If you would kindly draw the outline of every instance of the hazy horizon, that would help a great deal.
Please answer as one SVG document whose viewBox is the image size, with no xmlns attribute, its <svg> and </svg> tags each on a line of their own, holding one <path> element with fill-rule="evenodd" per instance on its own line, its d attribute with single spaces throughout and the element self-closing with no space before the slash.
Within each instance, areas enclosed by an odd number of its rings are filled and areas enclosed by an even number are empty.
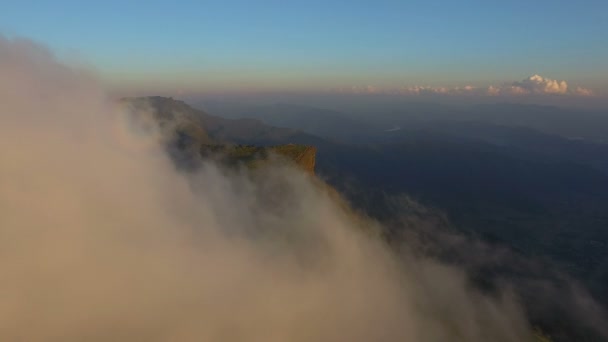
<svg viewBox="0 0 608 342">
<path fill-rule="evenodd" d="M 64 1 L 39 4 L 35 10 L 18 2 L 7 4 L 0 15 L 0 32 L 10 38 L 25 37 L 48 46 L 62 61 L 94 68 L 110 92 L 121 95 L 226 96 L 240 97 L 297 96 L 332 96 L 338 98 L 351 95 L 383 96 L 428 101 L 487 102 L 517 102 L 596 107 L 608 107 L 608 77 L 600 70 L 608 70 L 608 42 L 602 32 L 608 31 L 608 6 L 605 2 L 590 0 L 557 6 L 547 0 L 530 3 L 521 0 L 498 4 L 469 0 L 465 2 L 434 4 L 422 1 L 409 2 L 383 1 L 368 5 L 363 2 L 311 2 L 287 5 L 270 1 L 254 4 L 241 1 L 172 4 L 157 2 L 123 4 L 113 1 L 83 6 Z"/>
</svg>

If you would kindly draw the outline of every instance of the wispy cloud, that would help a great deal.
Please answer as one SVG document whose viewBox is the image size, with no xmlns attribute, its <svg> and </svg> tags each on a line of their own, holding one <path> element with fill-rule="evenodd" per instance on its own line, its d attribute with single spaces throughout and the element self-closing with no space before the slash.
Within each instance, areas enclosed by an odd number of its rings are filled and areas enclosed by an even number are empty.
<svg viewBox="0 0 608 342">
<path fill-rule="evenodd" d="M 412 86 L 400 88 L 398 92 L 401 94 L 415 95 L 434 94 L 442 94 L 446 95 L 453 94 L 468 94 L 477 92 L 479 89 L 473 86 L 468 85 L 461 87 L 442 87 L 420 86 Z"/>
<path fill-rule="evenodd" d="M 374 86 L 368 85 L 366 86 L 354 86 L 347 88 L 342 88 L 338 89 L 338 92 L 344 93 L 361 94 L 376 94 L 384 92 L 386 92 L 382 89 Z"/>
</svg>

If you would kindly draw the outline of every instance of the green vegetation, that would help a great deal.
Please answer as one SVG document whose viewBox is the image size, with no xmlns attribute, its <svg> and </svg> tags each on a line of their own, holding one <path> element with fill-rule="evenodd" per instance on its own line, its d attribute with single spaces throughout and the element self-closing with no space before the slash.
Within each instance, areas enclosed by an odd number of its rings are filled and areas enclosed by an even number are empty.
<svg viewBox="0 0 608 342">
<path fill-rule="evenodd" d="M 271 147 L 270 149 L 272 152 L 287 158 L 287 159 L 295 161 L 296 164 L 305 170 L 314 174 L 314 170 L 316 158 L 316 148 L 311 146 L 290 144 L 286 145 L 282 145 Z"/>
<path fill-rule="evenodd" d="M 275 146 L 270 148 L 273 152 L 284 156 L 290 159 L 297 161 L 306 151 L 310 147 L 303 145 L 288 144 L 284 145 Z"/>
<path fill-rule="evenodd" d="M 210 157 L 229 165 L 235 165 L 242 164 L 250 168 L 255 168 L 268 161 L 273 154 L 277 158 L 292 162 L 307 171 L 314 172 L 314 166 L 316 150 L 314 147 L 303 145 L 289 144 L 269 147 L 265 147 L 250 145 L 224 145 L 218 144 L 216 145 L 201 145 L 200 152 L 203 157 Z"/>
</svg>

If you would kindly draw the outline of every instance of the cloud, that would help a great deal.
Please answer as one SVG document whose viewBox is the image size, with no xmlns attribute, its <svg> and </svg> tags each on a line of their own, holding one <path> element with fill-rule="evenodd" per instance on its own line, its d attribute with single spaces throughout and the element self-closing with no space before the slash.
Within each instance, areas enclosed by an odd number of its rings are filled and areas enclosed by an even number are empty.
<svg viewBox="0 0 608 342">
<path fill-rule="evenodd" d="M 581 87 L 571 88 L 566 81 L 560 81 L 548 78 L 535 74 L 521 81 L 504 84 L 501 86 L 488 86 L 486 93 L 491 96 L 506 95 L 559 95 L 582 96 L 594 96 L 593 91 Z"/>
<path fill-rule="evenodd" d="M 574 89 L 573 93 L 577 95 L 584 96 L 593 96 L 595 95 L 593 91 L 589 89 L 578 86 Z"/>
<path fill-rule="evenodd" d="M 445 87 L 440 87 L 420 86 L 414 86 L 410 87 L 405 87 L 401 89 L 400 88 L 400 93 L 405 94 L 419 95 L 422 94 L 445 94 L 449 92 L 449 89 Z"/>
<path fill-rule="evenodd" d="M 589 96 L 593 95 L 593 91 L 581 87 L 577 87 L 573 89 L 568 87 L 568 82 L 555 80 L 535 74 L 521 81 L 511 83 L 496 87 L 492 86 L 488 87 L 488 95 L 499 95 L 503 94 L 512 95 L 566 95 Z"/>
<path fill-rule="evenodd" d="M 255 173 L 228 170 L 208 162 L 196 173 L 178 171 L 159 143 L 158 130 L 148 124 L 142 127 L 136 116 L 109 100 L 89 71 L 72 69 L 56 61 L 46 49 L 27 41 L 0 38 L 0 118 L 0 266 L 3 275 L 0 290 L 5 295 L 0 310 L 0 340 L 125 341 L 221 341 L 521 341 L 529 338 L 529 327 L 516 299 L 508 292 L 492 297 L 471 290 L 462 271 L 423 257 L 398 258 L 372 233 L 376 224 L 359 218 L 344 208 L 304 173 L 278 166 Z"/>
<path fill-rule="evenodd" d="M 346 88 L 341 88 L 337 89 L 338 94 L 339 93 L 350 94 L 378 94 L 382 92 L 383 91 L 379 88 L 371 85 L 366 85 L 368 86 L 354 86 Z"/>
<path fill-rule="evenodd" d="M 478 88 L 469 85 L 461 87 L 440 87 L 422 86 L 404 87 L 399 90 L 398 93 L 408 95 L 421 95 L 428 94 L 451 95 L 459 95 L 472 94 L 477 92 Z"/>
<path fill-rule="evenodd" d="M 520 88 L 532 93 L 549 94 L 564 94 L 568 92 L 568 86 L 566 81 L 558 81 L 543 77 L 537 74 L 535 74 L 520 82 L 515 82 L 512 86 Z"/>
<path fill-rule="evenodd" d="M 346 88 L 340 88 L 336 90 L 338 93 L 349 94 L 368 94 L 372 95 L 374 94 L 397 95 L 431 95 L 435 94 L 444 95 L 465 94 L 477 92 L 478 88 L 469 85 L 461 87 L 448 87 L 416 86 L 406 86 L 398 88 L 382 88 L 382 87 L 367 85 L 369 86 L 354 86 Z"/>
<path fill-rule="evenodd" d="M 384 88 L 372 86 L 362 87 L 354 86 L 350 88 L 343 88 L 338 91 L 342 93 L 363 94 L 381 94 L 411 96 L 439 95 L 444 96 L 510 96 L 533 95 L 552 95 L 575 96 L 595 96 L 592 90 L 578 86 L 574 88 L 570 87 L 566 81 L 558 81 L 535 74 L 521 81 L 506 83 L 499 85 L 492 85 L 485 87 L 478 87 L 470 85 L 462 86 L 423 86 L 419 85 L 396 88 Z"/>
</svg>

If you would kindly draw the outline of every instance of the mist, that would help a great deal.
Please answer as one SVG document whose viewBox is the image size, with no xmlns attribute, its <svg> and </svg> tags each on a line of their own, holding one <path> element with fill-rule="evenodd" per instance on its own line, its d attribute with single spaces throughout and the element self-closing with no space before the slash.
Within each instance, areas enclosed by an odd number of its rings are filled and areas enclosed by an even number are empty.
<svg viewBox="0 0 608 342">
<path fill-rule="evenodd" d="M 113 102 L 103 91 L 94 72 L 64 65 L 43 47 L 28 40 L 0 38 L 0 111 L 0 267 L 3 271 L 0 289 L 4 299 L 0 307 L 0 339 L 10 341 L 123 341 L 141 340 L 156 341 L 521 341 L 530 339 L 532 330 L 515 296 L 506 290 L 491 298 L 470 287 L 463 271 L 422 256 L 396 255 L 375 233 L 379 225 L 352 212 L 308 174 L 286 166 L 270 166 L 259 173 L 242 170 L 230 170 L 206 161 L 197 172 L 179 171 L 163 148 L 161 130 Z"/>
</svg>

